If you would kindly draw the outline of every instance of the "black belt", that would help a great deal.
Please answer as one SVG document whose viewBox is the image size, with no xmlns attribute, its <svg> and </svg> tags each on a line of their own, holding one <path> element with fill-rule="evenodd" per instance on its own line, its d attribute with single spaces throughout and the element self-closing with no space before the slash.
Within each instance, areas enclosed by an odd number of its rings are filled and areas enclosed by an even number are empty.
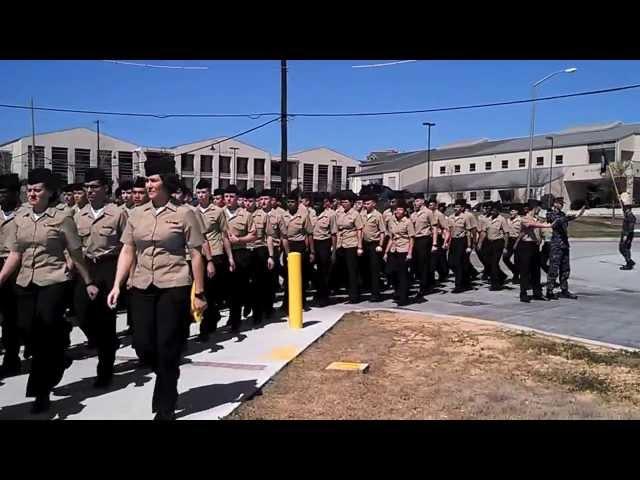
<svg viewBox="0 0 640 480">
<path fill-rule="evenodd" d="M 89 263 L 95 264 L 96 265 L 105 263 L 110 262 L 117 261 L 118 257 L 119 256 L 113 255 L 108 255 L 106 256 L 95 257 L 93 258 L 89 257 L 85 257 L 85 260 Z"/>
</svg>

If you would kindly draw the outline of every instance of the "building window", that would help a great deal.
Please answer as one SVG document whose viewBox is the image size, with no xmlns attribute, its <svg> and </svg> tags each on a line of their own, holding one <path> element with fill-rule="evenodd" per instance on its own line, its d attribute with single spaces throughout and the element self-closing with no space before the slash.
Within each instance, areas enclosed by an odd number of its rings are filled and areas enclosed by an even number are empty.
<svg viewBox="0 0 640 480">
<path fill-rule="evenodd" d="M 491 200 L 491 191 L 483 191 L 483 198 L 486 202 L 487 201 Z"/>
<path fill-rule="evenodd" d="M 181 172 L 193 172 L 194 170 L 194 155 L 192 154 L 181 154 Z"/>
<path fill-rule="evenodd" d="M 454 168 L 454 173 L 460 173 L 460 165 L 455 165 Z"/>
<path fill-rule="evenodd" d="M 244 157 L 238 157 L 237 160 L 237 174 L 242 174 L 246 175 L 248 172 L 248 158 Z"/>
<path fill-rule="evenodd" d="M 0 175 L 8 174 L 11 173 L 12 152 L 6 151 L 0 151 Z"/>
<path fill-rule="evenodd" d="M 519 161 L 519 167 L 522 168 L 526 166 L 526 159 L 522 158 L 520 158 Z"/>
<path fill-rule="evenodd" d="M 255 180 L 254 183 L 254 188 L 258 194 L 264 190 L 264 186 L 265 182 L 262 180 Z"/>
<path fill-rule="evenodd" d="M 182 177 L 182 182 L 185 188 L 189 189 L 192 193 L 193 192 L 194 180 L 194 178 L 192 177 Z"/>
<path fill-rule="evenodd" d="M 543 166 L 544 164 L 544 157 L 537 157 L 536 160 L 536 166 Z"/>
<path fill-rule="evenodd" d="M 219 181 L 219 188 L 227 188 L 230 184 L 230 179 L 226 178 L 220 178 Z"/>
<path fill-rule="evenodd" d="M 342 166 L 333 166 L 332 169 L 332 176 L 333 174 L 332 183 L 332 191 L 335 192 L 342 190 Z"/>
<path fill-rule="evenodd" d="M 477 199 L 477 192 L 470 192 L 470 201 L 476 201 Z"/>
<path fill-rule="evenodd" d="M 236 184 L 239 190 L 246 190 L 247 188 L 247 180 L 238 180 L 237 179 Z"/>
<path fill-rule="evenodd" d="M 282 194 L 282 183 L 280 182 L 271 182 L 271 188 L 273 192 L 276 196 Z"/>
<path fill-rule="evenodd" d="M 393 190 L 397 189 L 396 188 L 396 177 L 392 177 L 394 176 L 388 178 L 388 184 L 387 186 Z"/>
<path fill-rule="evenodd" d="M 201 167 L 200 169 L 201 173 L 213 173 L 213 156 L 211 155 L 201 155 L 200 157 Z"/>
<path fill-rule="evenodd" d="M 509 161 L 507 160 L 502 160 L 501 165 L 503 170 L 504 169 L 508 169 L 509 167 Z"/>
<path fill-rule="evenodd" d="M 68 149 L 60 147 L 52 147 L 52 172 L 58 176 L 64 183 L 68 183 Z M 108 174 L 110 180 L 111 175 L 110 170 Z"/>
<path fill-rule="evenodd" d="M 222 154 L 219 158 L 219 163 L 220 173 L 223 174 L 230 174 L 231 172 L 230 166 L 231 162 L 231 158 L 227 156 L 222 156 Z"/>
<path fill-rule="evenodd" d="M 318 165 L 318 190 L 321 192 L 327 192 L 328 188 L 328 165 Z"/>
<path fill-rule="evenodd" d="M 28 153 L 29 163 L 30 169 L 39 168 L 44 168 L 45 164 L 45 146 L 35 146 L 35 159 L 33 158 L 32 145 L 28 145 Z"/>
<path fill-rule="evenodd" d="M 133 152 L 119 151 L 118 154 L 118 179 L 131 179 L 133 175 Z"/>
<path fill-rule="evenodd" d="M 74 182 L 79 183 L 84 182 L 85 174 L 86 170 L 90 167 L 90 149 L 75 149 L 75 169 Z"/>
<path fill-rule="evenodd" d="M 555 164 L 558 165 L 562 165 L 563 163 L 563 155 L 556 155 L 555 160 Z"/>
<path fill-rule="evenodd" d="M 351 175 L 353 175 L 356 171 L 356 167 L 346 167 L 347 180 L 348 179 L 349 179 Z"/>
<path fill-rule="evenodd" d="M 475 163 L 471 163 L 469 166 L 469 171 L 471 172 L 475 172 L 476 170 L 476 165 Z"/>
<path fill-rule="evenodd" d="M 485 170 L 488 171 L 492 170 L 492 162 L 485 162 Z"/>
<path fill-rule="evenodd" d="M 98 163 L 98 167 L 104 171 L 107 178 L 110 184 L 112 181 L 112 150 L 100 150 L 99 153 Z"/>
<path fill-rule="evenodd" d="M 255 158 L 254 161 L 254 175 L 263 176 L 265 175 L 265 159 L 259 158 Z"/>
<path fill-rule="evenodd" d="M 303 164 L 303 192 L 313 192 L 313 176 L 314 164 Z"/>
<path fill-rule="evenodd" d="M 271 176 L 281 176 L 281 162 L 279 161 L 272 161 L 271 164 Z"/>
<path fill-rule="evenodd" d="M 446 167 L 445 166 L 441 166 L 440 169 L 440 175 L 445 175 L 446 171 Z"/>
<path fill-rule="evenodd" d="M 465 199 L 464 198 L 464 193 L 462 192 L 457 192 L 456 195 L 456 199 L 459 200 Z"/>
</svg>

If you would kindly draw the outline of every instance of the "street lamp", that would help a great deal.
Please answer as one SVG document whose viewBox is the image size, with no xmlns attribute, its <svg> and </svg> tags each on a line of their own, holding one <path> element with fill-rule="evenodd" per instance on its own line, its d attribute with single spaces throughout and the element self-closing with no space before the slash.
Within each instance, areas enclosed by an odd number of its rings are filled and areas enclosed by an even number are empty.
<svg viewBox="0 0 640 480">
<path fill-rule="evenodd" d="M 537 93 L 536 88 L 545 81 L 559 74 L 566 73 L 573 73 L 577 71 L 577 68 L 573 67 L 561 70 L 552 73 L 544 77 L 532 85 L 532 106 L 531 115 L 530 138 L 529 158 L 527 174 L 527 186 L 525 199 L 528 201 L 530 196 L 531 182 L 532 163 L 533 141 L 535 125 L 535 117 L 536 97 Z"/>
<path fill-rule="evenodd" d="M 549 184 L 549 195 L 551 195 L 552 191 L 552 175 L 554 156 L 553 158 L 554 142 L 554 137 L 552 136 L 546 136 L 545 138 L 551 142 L 550 163 Z"/>
<path fill-rule="evenodd" d="M 427 126 L 428 135 L 427 144 L 427 177 L 426 184 L 427 196 L 427 200 L 431 199 L 430 198 L 430 145 L 431 131 L 431 127 L 435 126 L 435 123 L 427 122 L 423 122 L 423 126 Z"/>
</svg>

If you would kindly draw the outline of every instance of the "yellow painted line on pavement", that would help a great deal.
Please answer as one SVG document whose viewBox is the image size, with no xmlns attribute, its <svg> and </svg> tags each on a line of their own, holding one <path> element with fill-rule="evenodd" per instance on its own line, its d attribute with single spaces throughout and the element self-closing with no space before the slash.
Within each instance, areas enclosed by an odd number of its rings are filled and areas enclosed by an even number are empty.
<svg viewBox="0 0 640 480">
<path fill-rule="evenodd" d="M 285 346 L 279 347 L 273 349 L 264 357 L 268 360 L 277 361 L 288 361 L 294 358 L 298 354 L 299 350 L 297 347 L 289 345 Z"/>
</svg>

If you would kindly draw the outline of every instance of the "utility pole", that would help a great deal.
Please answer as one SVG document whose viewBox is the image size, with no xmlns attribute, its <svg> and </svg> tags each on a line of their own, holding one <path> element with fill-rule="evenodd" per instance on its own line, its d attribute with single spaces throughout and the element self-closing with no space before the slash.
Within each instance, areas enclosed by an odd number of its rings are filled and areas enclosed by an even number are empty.
<svg viewBox="0 0 640 480">
<path fill-rule="evenodd" d="M 97 167 L 101 169 L 100 154 L 100 120 L 96 120 L 97 128 Z"/>
<path fill-rule="evenodd" d="M 287 125 L 287 60 L 281 60 L 281 173 L 282 191 L 285 196 L 288 192 L 288 168 Z"/>
<path fill-rule="evenodd" d="M 33 98 L 31 98 L 31 112 L 32 134 L 32 150 L 27 171 L 32 168 L 35 168 L 36 162 L 35 130 L 35 126 L 34 105 Z"/>
</svg>

